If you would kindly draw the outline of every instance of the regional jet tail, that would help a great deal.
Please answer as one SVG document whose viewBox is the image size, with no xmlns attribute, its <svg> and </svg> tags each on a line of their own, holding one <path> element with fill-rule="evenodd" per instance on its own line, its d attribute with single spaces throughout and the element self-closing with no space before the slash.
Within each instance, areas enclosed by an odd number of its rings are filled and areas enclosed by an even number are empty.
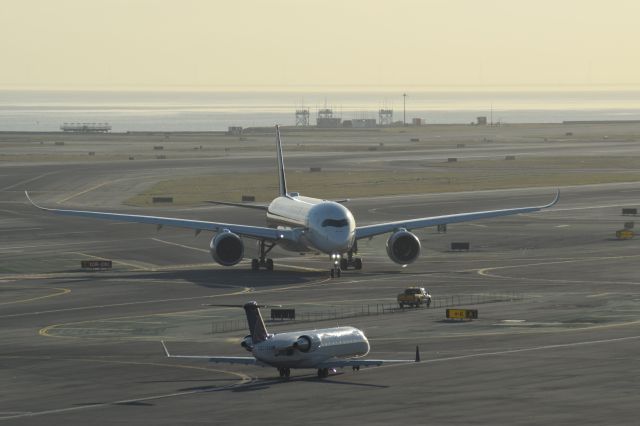
<svg viewBox="0 0 640 426">
<path fill-rule="evenodd" d="M 419 350 L 416 346 L 416 359 L 408 360 L 372 359 L 361 358 L 368 354 L 370 347 L 369 342 L 362 330 L 352 327 L 340 327 L 273 334 L 269 335 L 256 302 L 248 302 L 243 306 L 249 326 L 249 334 L 242 340 L 241 346 L 253 355 L 249 357 L 205 356 L 197 355 L 172 355 L 164 342 L 161 342 L 167 357 L 205 360 L 216 363 L 254 365 L 277 368 L 280 376 L 288 379 L 292 369 L 317 369 L 318 378 L 324 378 L 339 368 L 351 367 L 354 371 L 358 371 L 360 367 L 377 366 L 388 364 L 420 362 Z"/>
<path fill-rule="evenodd" d="M 419 257 L 421 249 L 420 240 L 411 230 L 445 224 L 457 223 L 537 211 L 554 206 L 559 200 L 559 191 L 553 201 L 547 205 L 461 213 L 388 222 L 358 227 L 351 211 L 341 203 L 347 200 L 331 201 L 308 197 L 287 190 L 280 130 L 276 125 L 276 144 L 279 187 L 279 195 L 268 205 L 253 205 L 248 206 L 266 211 L 266 227 L 153 216 L 40 207 L 32 201 L 25 190 L 26 198 L 35 206 L 43 210 L 63 215 L 148 224 L 186 228 L 195 230 L 196 235 L 202 231 L 210 231 L 214 233 L 209 245 L 212 258 L 222 266 L 234 266 L 244 258 L 244 238 L 256 239 L 259 244 L 259 257 L 251 260 L 252 270 L 266 269 L 273 270 L 273 260 L 267 256 L 271 249 L 277 245 L 286 250 L 294 252 L 322 252 L 329 256 L 331 264 L 330 277 L 340 276 L 341 271 L 349 268 L 362 269 L 362 258 L 353 256 L 357 253 L 357 240 L 390 233 L 387 242 L 387 254 L 393 262 L 405 266 L 413 262 Z M 223 204 L 240 205 L 234 203 Z"/>
</svg>

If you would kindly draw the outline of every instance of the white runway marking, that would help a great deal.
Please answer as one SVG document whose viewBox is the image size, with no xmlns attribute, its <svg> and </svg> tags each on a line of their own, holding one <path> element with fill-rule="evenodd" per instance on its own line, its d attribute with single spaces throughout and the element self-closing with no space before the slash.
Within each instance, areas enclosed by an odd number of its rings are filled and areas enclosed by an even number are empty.
<svg viewBox="0 0 640 426">
<path fill-rule="evenodd" d="M 225 390 L 243 385 L 251 382 L 254 380 L 249 376 L 241 373 L 207 368 L 183 365 L 175 365 L 155 363 L 144 363 L 120 361 L 92 360 L 90 359 L 81 359 L 78 361 L 85 361 L 103 363 L 142 365 L 176 368 L 195 369 L 233 375 L 239 377 L 239 383 L 233 383 L 228 385 L 206 389 L 198 389 L 180 392 L 154 395 L 144 397 L 100 403 L 61 408 L 31 412 L 0 412 L 0 421 L 5 420 L 71 412 L 116 405 L 123 405 L 142 402 L 196 394 L 214 392 Z"/>
<path fill-rule="evenodd" d="M 535 213 L 548 213 L 564 211 L 587 210 L 594 209 L 598 209 L 618 207 L 624 207 L 629 206 L 630 203 L 624 203 L 622 204 L 611 204 L 607 205 L 589 206 L 580 207 L 560 208 L 554 208 L 549 210 L 545 210 Z"/>
<path fill-rule="evenodd" d="M 41 175 L 22 181 L 0 189 L 0 191 L 5 191 L 20 186 L 24 186 L 25 184 L 33 182 L 42 178 L 53 174 L 59 173 L 63 170 L 56 170 L 56 171 L 45 173 Z"/>
<path fill-rule="evenodd" d="M 495 356 L 499 356 L 522 353 L 540 351 L 559 349 L 583 346 L 612 343 L 617 342 L 636 340 L 640 339 L 640 335 L 638 336 L 632 336 L 617 338 L 597 340 L 576 342 L 563 344 L 547 345 L 516 349 L 488 352 L 448 357 L 423 360 L 419 363 L 426 364 L 452 361 Z M 406 364 L 399 364 L 376 367 L 375 369 L 366 370 L 359 372 L 369 372 L 382 369 L 395 368 L 406 366 L 410 366 L 413 364 L 410 363 Z"/>
<path fill-rule="evenodd" d="M 508 350 L 456 356 L 422 361 L 425 363 L 431 363 L 442 362 L 481 357 L 505 355 L 519 353 L 538 351 L 567 348 L 581 346 L 601 344 L 624 341 L 640 339 L 640 336 L 629 336 L 627 337 L 587 341 L 568 343 L 564 344 L 548 345 L 525 348 Z"/>
</svg>

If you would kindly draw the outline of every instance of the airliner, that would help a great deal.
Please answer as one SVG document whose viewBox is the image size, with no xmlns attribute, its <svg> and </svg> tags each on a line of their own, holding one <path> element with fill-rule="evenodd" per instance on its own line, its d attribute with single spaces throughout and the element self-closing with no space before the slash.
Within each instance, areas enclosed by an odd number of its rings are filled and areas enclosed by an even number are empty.
<svg viewBox="0 0 640 426">
<path fill-rule="evenodd" d="M 369 341 L 361 330 L 353 327 L 340 327 L 273 334 L 269 334 L 263 320 L 257 303 L 253 301 L 244 304 L 250 334 L 242 340 L 241 346 L 254 355 L 249 357 L 208 356 L 204 355 L 171 355 L 164 341 L 161 342 L 167 357 L 205 360 L 216 363 L 255 365 L 265 367 L 276 367 L 281 377 L 290 378 L 291 369 L 317 369 L 318 378 L 327 378 L 330 372 L 335 372 L 337 368 L 351 367 L 354 371 L 358 371 L 360 367 L 377 366 L 388 364 L 420 362 L 419 348 L 417 346 L 415 360 L 365 359 L 370 349 Z"/>
<path fill-rule="evenodd" d="M 462 213 L 402 220 L 361 226 L 357 226 L 353 214 L 343 204 L 346 200 L 331 201 L 303 196 L 296 192 L 288 192 L 287 187 L 279 126 L 276 126 L 276 144 L 279 185 L 279 196 L 267 205 L 231 203 L 218 203 L 265 210 L 267 226 L 254 226 L 206 221 L 143 215 L 51 208 L 42 207 L 33 202 L 25 190 L 26 198 L 36 207 L 46 211 L 62 215 L 148 224 L 154 224 L 159 228 L 166 226 L 193 229 L 197 235 L 202 231 L 214 231 L 209 246 L 211 256 L 221 266 L 234 266 L 244 259 L 244 238 L 258 240 L 259 257 L 252 259 L 251 266 L 253 270 L 265 269 L 273 271 L 273 260 L 266 256 L 276 245 L 286 250 L 299 253 L 318 252 L 328 255 L 331 263 L 330 277 L 340 277 L 341 271 L 350 268 L 362 270 L 362 257 L 354 257 L 358 250 L 357 241 L 383 234 L 390 234 L 386 243 L 387 256 L 395 263 L 405 266 L 415 261 L 421 253 L 421 242 L 412 230 L 444 224 L 456 223 L 538 211 L 553 206 L 558 202 L 560 194 L 559 189 L 552 203 L 546 205 Z"/>
</svg>

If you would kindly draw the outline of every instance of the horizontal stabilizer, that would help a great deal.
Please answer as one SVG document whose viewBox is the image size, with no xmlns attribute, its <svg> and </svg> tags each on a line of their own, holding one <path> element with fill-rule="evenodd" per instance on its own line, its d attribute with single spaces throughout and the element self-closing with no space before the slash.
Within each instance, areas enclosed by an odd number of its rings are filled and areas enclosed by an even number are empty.
<svg viewBox="0 0 640 426">
<path fill-rule="evenodd" d="M 193 355 L 171 355 L 164 341 L 161 341 L 166 357 L 170 358 L 193 359 L 208 360 L 206 361 L 217 363 L 237 364 L 248 365 L 254 365 L 259 364 L 254 357 L 235 357 L 215 356 Z"/>
<path fill-rule="evenodd" d="M 230 202 L 214 201 L 205 201 L 208 203 L 221 205 L 239 207 L 267 211 L 268 209 L 268 205 L 259 204 L 239 203 Z"/>
</svg>

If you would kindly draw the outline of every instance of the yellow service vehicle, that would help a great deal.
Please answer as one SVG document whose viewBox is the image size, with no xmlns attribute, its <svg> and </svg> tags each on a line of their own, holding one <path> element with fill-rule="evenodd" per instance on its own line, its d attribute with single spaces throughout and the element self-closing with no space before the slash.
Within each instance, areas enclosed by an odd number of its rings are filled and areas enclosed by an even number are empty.
<svg viewBox="0 0 640 426">
<path fill-rule="evenodd" d="M 635 235 L 632 229 L 624 229 L 622 230 L 616 231 L 616 238 L 620 240 L 625 240 L 632 239 Z"/>
<path fill-rule="evenodd" d="M 400 307 L 404 309 L 405 305 L 410 306 L 417 307 L 423 305 L 429 306 L 431 302 L 431 296 L 425 288 L 421 287 L 409 287 L 397 296 L 397 301 Z"/>
</svg>

